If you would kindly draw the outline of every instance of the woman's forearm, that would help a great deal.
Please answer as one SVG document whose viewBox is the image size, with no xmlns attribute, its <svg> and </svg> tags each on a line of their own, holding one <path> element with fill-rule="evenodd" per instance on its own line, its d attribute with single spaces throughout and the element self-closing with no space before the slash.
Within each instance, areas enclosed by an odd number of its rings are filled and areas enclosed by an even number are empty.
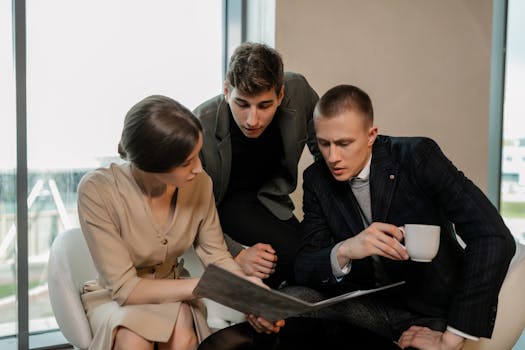
<svg viewBox="0 0 525 350">
<path fill-rule="evenodd" d="M 190 300 L 195 298 L 192 293 L 198 282 L 199 278 L 186 278 L 182 279 L 143 279 L 138 283 L 124 303 L 126 305 L 149 304 L 157 304 Z"/>
</svg>

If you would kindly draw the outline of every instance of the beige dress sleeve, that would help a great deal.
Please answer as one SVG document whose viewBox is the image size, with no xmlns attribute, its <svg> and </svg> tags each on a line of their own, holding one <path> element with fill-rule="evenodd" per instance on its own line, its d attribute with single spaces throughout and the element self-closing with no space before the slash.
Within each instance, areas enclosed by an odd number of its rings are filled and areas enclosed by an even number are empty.
<svg viewBox="0 0 525 350">
<path fill-rule="evenodd" d="M 96 267 L 102 284 L 110 290 L 112 298 L 121 305 L 125 302 L 130 293 L 140 280 L 136 270 L 135 265 L 130 256 L 129 249 L 130 243 L 124 242 L 121 235 L 122 227 L 120 227 L 115 203 L 110 203 L 113 196 L 111 189 L 112 184 L 110 179 L 102 173 L 95 173 L 85 178 L 80 184 L 78 192 L 78 211 L 82 230 Z"/>
</svg>

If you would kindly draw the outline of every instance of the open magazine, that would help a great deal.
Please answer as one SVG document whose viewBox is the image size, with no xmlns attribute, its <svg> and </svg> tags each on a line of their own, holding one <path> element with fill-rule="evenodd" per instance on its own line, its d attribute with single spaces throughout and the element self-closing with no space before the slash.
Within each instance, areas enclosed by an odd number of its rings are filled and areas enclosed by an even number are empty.
<svg viewBox="0 0 525 350">
<path fill-rule="evenodd" d="M 394 287 L 404 284 L 404 281 L 399 282 L 372 289 L 354 291 L 314 303 L 309 303 L 278 291 L 260 286 L 215 265 L 209 265 L 204 272 L 196 288 L 194 289 L 193 294 L 199 297 L 207 298 L 246 314 L 252 314 L 260 316 L 272 322 L 307 312 L 314 311 L 348 299 Z"/>
</svg>

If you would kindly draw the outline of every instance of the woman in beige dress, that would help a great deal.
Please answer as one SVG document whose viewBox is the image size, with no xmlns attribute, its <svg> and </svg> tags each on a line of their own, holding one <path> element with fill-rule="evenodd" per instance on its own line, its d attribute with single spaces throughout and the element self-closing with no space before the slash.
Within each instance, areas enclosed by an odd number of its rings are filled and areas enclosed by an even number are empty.
<svg viewBox="0 0 525 350">
<path fill-rule="evenodd" d="M 193 245 L 197 254 L 205 265 L 212 263 L 241 275 L 242 271 L 228 252 L 223 237 L 214 202 L 211 179 L 204 172 L 198 155 L 202 145 L 202 130 L 199 122 L 188 109 L 171 99 L 163 96 L 150 96 L 139 102 L 127 113 L 118 152 L 127 162 L 90 172 L 80 181 L 78 193 L 78 208 L 80 224 L 99 274 L 98 280 L 86 282 L 82 299 L 94 335 L 90 349 L 153 349 L 156 343 L 159 349 L 193 349 L 209 334 L 203 304 L 191 294 L 199 279 L 189 277 L 178 258 Z M 272 324 L 263 319 L 250 315 L 247 320 L 258 332 L 277 332 L 283 323 Z"/>
</svg>

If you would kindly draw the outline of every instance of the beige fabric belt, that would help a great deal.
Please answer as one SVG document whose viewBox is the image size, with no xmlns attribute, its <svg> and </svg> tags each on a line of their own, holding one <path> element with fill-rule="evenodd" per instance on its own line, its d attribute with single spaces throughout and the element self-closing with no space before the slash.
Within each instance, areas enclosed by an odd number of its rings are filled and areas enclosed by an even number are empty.
<svg viewBox="0 0 525 350">
<path fill-rule="evenodd" d="M 184 259 L 180 259 L 180 261 L 167 261 L 163 263 L 157 265 L 144 267 L 136 268 L 138 277 L 161 279 L 176 279 L 182 276 L 185 276 L 187 272 L 183 267 L 184 263 Z"/>
</svg>

